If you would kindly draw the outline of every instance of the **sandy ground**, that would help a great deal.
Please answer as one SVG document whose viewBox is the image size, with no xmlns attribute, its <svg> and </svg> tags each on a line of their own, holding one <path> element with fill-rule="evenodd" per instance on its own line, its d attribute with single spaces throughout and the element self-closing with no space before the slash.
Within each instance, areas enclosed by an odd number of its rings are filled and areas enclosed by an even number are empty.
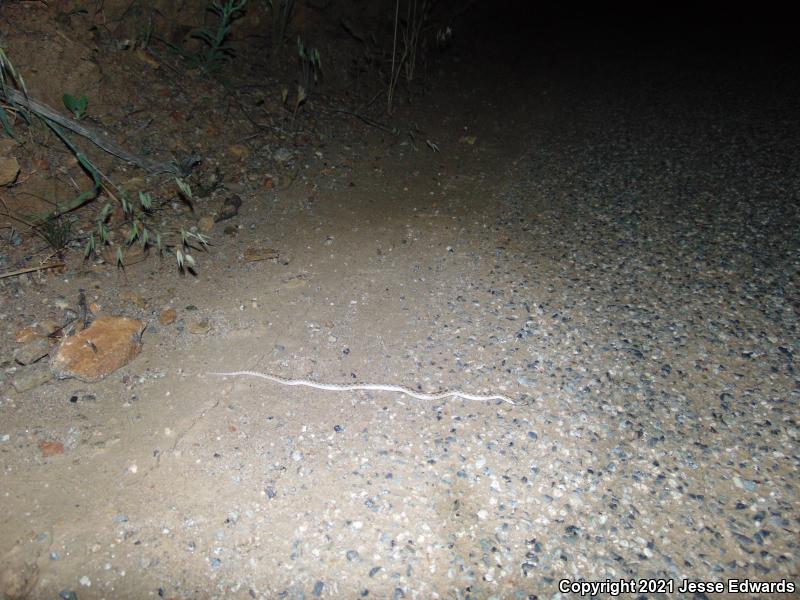
<svg viewBox="0 0 800 600">
<path fill-rule="evenodd" d="M 789 208 L 797 181 L 774 187 L 755 221 L 746 213 L 757 193 L 735 177 L 719 183 L 697 152 L 696 122 L 663 112 L 653 122 L 634 78 L 584 77 L 569 77 L 539 64 L 509 64 L 504 86 L 486 88 L 464 63 L 452 77 L 475 84 L 427 98 L 424 125 L 440 152 L 371 130 L 358 144 L 327 147 L 287 191 L 246 191 L 234 235 L 215 230 L 214 248 L 195 277 L 178 278 L 145 262 L 122 273 L 90 271 L 28 281 L 3 298 L 2 313 L 56 314 L 56 298 L 76 298 L 80 287 L 108 310 L 148 319 L 143 352 L 132 364 L 97 385 L 55 381 L 21 395 L 5 384 L 0 405 L 0 552 L 6 597 L 76 598 L 498 598 L 559 597 L 559 580 L 631 582 L 647 597 L 694 596 L 676 591 L 685 581 L 798 582 L 797 419 L 797 210 Z M 422 401 L 389 392 L 336 392 L 287 387 L 254 378 L 220 378 L 208 372 L 247 369 L 334 383 L 359 381 L 509 395 L 519 402 Z M 278 259 L 247 263 L 241 256 L 248 247 L 273 247 Z M 38 447 L 42 440 L 60 440 L 66 452 L 45 458 Z M 704 148 L 713 155 L 738 137 L 721 133 Z M 179 312 L 176 324 L 161 327 L 156 316 L 170 306 Z M 734 173 L 743 159 L 734 151 L 721 169 Z M 127 290 L 147 301 L 142 308 L 119 298 Z M 206 334 L 191 333 L 193 322 L 209 322 Z"/>
</svg>

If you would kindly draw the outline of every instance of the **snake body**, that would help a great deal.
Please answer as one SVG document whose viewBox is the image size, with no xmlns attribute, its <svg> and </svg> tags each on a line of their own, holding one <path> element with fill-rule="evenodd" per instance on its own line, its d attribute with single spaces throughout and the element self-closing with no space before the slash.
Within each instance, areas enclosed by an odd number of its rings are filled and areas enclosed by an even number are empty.
<svg viewBox="0 0 800 600">
<path fill-rule="evenodd" d="M 365 383 L 341 384 L 317 382 L 305 379 L 290 379 L 270 374 L 253 371 L 234 371 L 230 372 L 213 372 L 208 374 L 220 376 L 251 376 L 266 379 L 286 386 L 304 386 L 322 390 L 335 391 L 354 391 L 359 390 L 384 391 L 402 393 L 420 400 L 432 401 L 450 398 L 460 398 L 473 401 L 484 401 L 499 400 L 516 405 L 514 401 L 506 396 L 498 394 L 490 395 L 470 394 L 455 390 L 436 393 L 423 393 L 401 385 Z"/>
</svg>

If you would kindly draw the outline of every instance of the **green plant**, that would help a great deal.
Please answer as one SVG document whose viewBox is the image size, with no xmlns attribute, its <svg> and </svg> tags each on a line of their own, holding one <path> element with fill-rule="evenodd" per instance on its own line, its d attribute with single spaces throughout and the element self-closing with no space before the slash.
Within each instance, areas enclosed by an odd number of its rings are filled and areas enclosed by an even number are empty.
<svg viewBox="0 0 800 600">
<path fill-rule="evenodd" d="M 22 92 L 24 96 L 27 96 L 27 91 L 24 80 L 11 63 L 2 47 L 0 47 L 0 91 L 5 99 L 8 103 L 7 108 L 21 116 L 25 121 L 29 122 L 29 117 L 26 110 L 14 102 L 7 90 L 11 87 L 16 87 Z M 12 126 L 5 107 L 0 104 L 0 120 L 7 135 L 12 138 L 17 139 Z"/>
<path fill-rule="evenodd" d="M 294 4 L 294 0 L 264 0 L 270 11 L 272 26 L 271 32 L 272 38 L 272 58 L 276 60 L 284 45 L 291 16 Z"/>
<path fill-rule="evenodd" d="M 317 82 L 322 73 L 322 67 L 320 54 L 317 48 L 307 48 L 300 37 L 298 36 L 297 40 L 298 52 L 301 68 L 301 75 L 300 84 L 307 90 L 311 87 L 313 77 L 313 82 Z"/>
<path fill-rule="evenodd" d="M 178 187 L 181 194 L 184 198 L 190 205 L 193 198 L 193 194 L 190 186 L 184 181 L 182 179 L 176 178 L 175 181 Z"/>
<path fill-rule="evenodd" d="M 57 215 L 46 220 L 35 226 L 34 229 L 38 235 L 43 238 L 56 253 L 61 253 L 72 239 L 72 223 L 69 218 L 63 215 Z"/>
<path fill-rule="evenodd" d="M 207 251 L 210 242 L 208 238 L 193 227 L 188 230 L 181 228 L 178 232 L 163 234 L 155 229 L 152 223 L 154 207 L 151 195 L 140 191 L 138 197 L 138 204 L 130 200 L 125 193 L 121 193 L 118 199 L 123 212 L 124 221 L 118 226 L 123 232 L 128 229 L 123 243 L 117 246 L 116 255 L 116 263 L 121 268 L 124 264 L 124 248 L 128 248 L 138 243 L 144 251 L 154 246 L 160 256 L 167 252 L 174 252 L 178 267 L 181 271 L 192 270 L 196 263 L 190 251 L 199 248 Z M 95 227 L 87 241 L 85 248 L 85 258 L 96 254 L 100 247 L 110 246 L 112 239 L 110 224 L 112 203 L 106 203 L 95 219 Z M 190 186 L 182 180 L 175 178 L 180 193 L 190 202 L 192 195 Z M 170 242 L 175 236 L 179 239 Z"/>
<path fill-rule="evenodd" d="M 135 46 L 144 49 L 148 48 L 155 32 L 154 19 L 156 11 L 154 4 L 154 0 L 134 0 L 130 7 L 136 26 Z"/>
<path fill-rule="evenodd" d="M 36 215 L 26 218 L 10 216 L 28 225 L 57 252 L 63 250 L 73 238 L 72 231 L 72 222 L 66 214 L 95 199 L 101 190 L 121 206 L 123 218 L 121 223 L 112 224 L 112 202 L 107 202 L 96 216 L 93 230 L 86 241 L 85 250 L 86 257 L 96 253 L 101 246 L 111 245 L 113 236 L 111 230 L 127 229 L 123 243 L 117 246 L 116 257 L 118 265 L 123 265 L 123 248 L 138 243 L 145 249 L 154 245 L 161 254 L 166 250 L 174 250 L 178 267 L 183 271 L 194 267 L 195 261 L 190 251 L 198 247 L 208 250 L 209 239 L 194 228 L 188 230 L 182 229 L 174 234 L 178 239 L 171 243 L 163 241 L 163 236 L 153 225 L 154 202 L 149 194 L 140 191 L 137 203 L 130 200 L 126 192 L 104 177 L 88 157 L 75 146 L 60 125 L 49 118 L 28 107 L 27 94 L 22 77 L 17 73 L 4 51 L 0 47 L 0 91 L 5 105 L 0 105 L 0 119 L 8 135 L 14 136 L 8 112 L 19 115 L 30 124 L 30 113 L 35 114 L 66 146 L 91 178 L 93 187 L 66 203 L 57 203 L 55 209 L 44 215 Z M 77 118 L 83 115 L 88 104 L 86 97 L 74 98 L 65 93 L 64 102 Z M 191 187 L 181 180 L 176 179 L 180 193 L 190 204 L 192 197 Z M 12 85 L 22 92 L 22 96 L 9 93 Z M 245 0 L 241 0 L 238 5 L 243 6 Z"/>
<path fill-rule="evenodd" d="M 301 73 L 298 79 L 296 96 L 293 111 L 292 121 L 293 123 L 301 105 L 306 101 L 312 83 L 317 81 L 322 73 L 322 68 L 320 55 L 318 49 L 314 48 L 307 48 L 300 37 L 298 36 L 297 41 L 298 53 Z M 282 95 L 285 104 L 288 97 L 288 88 L 284 88 Z"/>
<path fill-rule="evenodd" d="M 95 198 L 101 187 L 101 174 L 88 157 L 75 146 L 60 126 L 54 122 L 46 118 L 42 117 L 42 121 L 55 133 L 75 156 L 79 163 L 91 177 L 93 182 L 93 187 L 89 190 L 82 192 L 76 197 L 64 204 L 58 203 L 56 210 L 41 217 L 42 221 L 69 212 L 78 208 L 87 202 Z"/>
<path fill-rule="evenodd" d="M 120 193 L 119 200 L 125 221 L 121 226 L 128 226 L 129 232 L 125 241 L 125 246 L 130 246 L 138 240 L 145 250 L 153 241 L 161 253 L 163 249 L 160 233 L 153 235 L 145 220 L 152 206 L 152 201 L 148 194 L 139 193 L 141 207 L 137 209 L 124 193 Z M 108 202 L 103 207 L 95 220 L 95 227 L 86 242 L 84 254 L 86 258 L 98 252 L 98 238 L 100 247 L 110 245 L 112 237 L 110 227 L 112 203 Z M 118 266 L 123 266 L 123 246 L 117 246 L 116 261 Z"/>
<path fill-rule="evenodd" d="M 196 248 L 192 242 L 195 241 L 199 242 L 203 250 L 207 250 L 209 242 L 209 238 L 198 232 L 196 227 L 192 227 L 189 231 L 182 229 L 180 230 L 181 240 L 181 244 L 175 250 L 178 267 L 183 271 L 185 267 L 192 269 L 195 265 L 195 261 L 189 250 Z"/>
<path fill-rule="evenodd" d="M 59 204 L 54 212 L 35 217 L 36 224 L 40 224 L 76 208 L 95 197 L 101 185 L 99 172 L 93 164 L 72 142 L 60 126 L 53 121 L 41 115 L 37 115 L 45 125 L 53 131 L 76 157 L 79 163 L 91 176 L 94 184 L 92 189 L 82 193 L 72 200 L 64 204 Z M 0 48 L 0 90 L 8 103 L 8 107 L 24 119 L 27 123 L 31 123 L 30 112 L 26 106 L 13 100 L 13 95 L 9 92 L 14 85 L 22 92 L 23 97 L 27 100 L 27 91 L 22 77 L 15 69 L 2 48 Z M 12 137 L 16 137 L 5 107 L 0 106 L 0 119 L 7 134 Z"/>
<path fill-rule="evenodd" d="M 62 98 L 64 105 L 73 115 L 78 120 L 82 119 L 85 115 L 88 107 L 88 97 L 84 94 L 77 97 L 67 93 L 65 93 Z"/>
<path fill-rule="evenodd" d="M 414 79 L 419 56 L 424 26 L 430 16 L 431 6 L 431 0 L 407 0 L 405 19 L 400 17 L 400 0 L 396 0 L 393 41 L 391 61 L 391 68 L 387 90 L 387 112 L 391 115 L 393 108 L 394 96 L 401 74 L 405 74 L 406 81 L 410 83 Z M 398 48 L 398 41 L 402 41 L 402 48 Z"/>
<path fill-rule="evenodd" d="M 180 245 L 176 245 L 175 250 L 176 258 L 179 269 L 182 271 L 186 268 L 191 270 L 195 265 L 195 260 L 189 251 L 198 247 L 193 245 L 193 241 L 199 242 L 201 249 L 207 252 L 209 239 L 201 233 L 198 232 L 196 227 L 192 227 L 189 231 L 181 228 L 180 233 Z M 175 178 L 181 193 L 191 205 L 192 193 L 190 186 L 182 180 Z"/>
<path fill-rule="evenodd" d="M 235 56 L 235 52 L 231 46 L 226 44 L 233 21 L 243 15 L 247 0 L 226 0 L 223 4 L 218 0 L 213 0 L 207 9 L 217 16 L 217 25 L 215 30 L 203 28 L 192 31 L 191 36 L 199 39 L 205 43 L 207 47 L 204 52 L 200 52 L 196 57 L 200 66 L 208 72 L 218 71 L 224 64 Z"/>
</svg>

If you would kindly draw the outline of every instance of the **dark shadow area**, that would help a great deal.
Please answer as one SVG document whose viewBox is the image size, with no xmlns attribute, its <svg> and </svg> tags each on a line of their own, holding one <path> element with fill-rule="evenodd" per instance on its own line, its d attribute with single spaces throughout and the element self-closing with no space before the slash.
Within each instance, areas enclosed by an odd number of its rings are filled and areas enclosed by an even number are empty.
<svg viewBox="0 0 800 600">
<path fill-rule="evenodd" d="M 486 60 L 488 76 L 492 65 L 499 62 L 525 66 L 560 61 L 559 66 L 609 71 L 648 66 L 661 68 L 667 76 L 684 70 L 713 77 L 723 72 L 753 81 L 778 81 L 796 88 L 798 75 L 792 20 L 788 12 L 775 11 L 774 7 L 715 5 L 699 3 L 671 5 L 664 3 L 583 3 L 499 1 L 474 3 L 461 19 L 455 48 L 471 60 Z"/>
</svg>

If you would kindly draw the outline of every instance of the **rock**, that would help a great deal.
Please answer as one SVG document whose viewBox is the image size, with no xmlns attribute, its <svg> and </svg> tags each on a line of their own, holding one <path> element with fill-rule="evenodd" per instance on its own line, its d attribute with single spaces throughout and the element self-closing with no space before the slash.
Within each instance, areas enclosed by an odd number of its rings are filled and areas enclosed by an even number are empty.
<svg viewBox="0 0 800 600">
<path fill-rule="evenodd" d="M 285 147 L 277 148 L 273 153 L 273 159 L 277 162 L 282 163 L 287 162 L 293 158 L 293 152 Z"/>
<path fill-rule="evenodd" d="M 298 146 L 307 146 L 312 144 L 314 140 L 312 135 L 308 132 L 304 131 L 297 134 L 295 138 L 294 143 Z"/>
<path fill-rule="evenodd" d="M 243 160 L 249 158 L 251 154 L 250 149 L 246 146 L 242 144 L 235 144 L 228 147 L 228 153 L 233 157 L 239 160 Z"/>
<path fill-rule="evenodd" d="M 175 321 L 177 317 L 177 313 L 175 309 L 170 308 L 162 311 L 159 315 L 158 320 L 161 325 L 166 326 L 171 324 Z"/>
<path fill-rule="evenodd" d="M 41 441 L 38 446 L 40 450 L 41 454 L 43 458 L 64 454 L 64 447 L 63 443 L 57 441 L 48 440 L 44 441 Z"/>
<path fill-rule="evenodd" d="M 132 361 L 139 354 L 142 345 L 141 336 L 146 326 L 142 321 L 123 317 L 100 317 L 88 328 L 75 335 L 64 338 L 56 352 L 51 354 L 50 367 L 54 375 L 60 379 L 73 377 L 86 382 L 97 382 L 116 370 Z"/>
<path fill-rule="evenodd" d="M 49 354 L 50 350 L 50 342 L 46 337 L 40 336 L 31 339 L 15 350 L 14 354 L 14 358 L 17 363 L 21 365 L 31 365 Z"/>
<path fill-rule="evenodd" d="M 136 293 L 129 290 L 120 292 L 119 297 L 122 300 L 129 301 L 139 308 L 145 309 L 147 305 L 147 301 L 142 297 Z"/>
<path fill-rule="evenodd" d="M 154 69 L 159 69 L 161 65 L 157 59 L 143 49 L 138 48 L 135 53 L 137 58 L 142 62 L 148 65 Z"/>
<path fill-rule="evenodd" d="M 0 186 L 6 186 L 12 184 L 16 179 L 19 173 L 20 169 L 17 159 L 13 157 L 7 158 L 0 158 Z"/>
<path fill-rule="evenodd" d="M 60 331 L 61 327 L 57 321 L 53 319 L 44 319 L 39 322 L 38 329 L 45 335 L 53 335 L 55 332 Z"/>
<path fill-rule="evenodd" d="M 307 286 L 307 281 L 304 275 L 300 274 L 302 275 L 291 276 L 283 282 L 283 287 L 287 289 L 295 289 Z"/>
<path fill-rule="evenodd" d="M 47 382 L 52 378 L 52 374 L 44 362 L 39 364 L 27 367 L 14 374 L 11 380 L 11 384 L 18 393 L 25 392 L 40 386 Z"/>
<path fill-rule="evenodd" d="M 270 174 L 266 174 L 263 179 L 262 186 L 265 189 L 272 189 L 278 186 L 278 178 L 274 175 Z"/>
<path fill-rule="evenodd" d="M 198 321 L 194 321 L 190 323 L 188 328 L 190 333 L 194 334 L 199 335 L 205 334 L 209 332 L 211 328 L 211 322 L 207 319 L 203 319 Z"/>
<path fill-rule="evenodd" d="M 278 251 L 272 248 L 255 247 L 251 247 L 244 250 L 244 260 L 247 262 L 251 262 L 274 259 L 277 259 L 279 255 Z"/>
<path fill-rule="evenodd" d="M 213 230 L 214 222 L 214 218 L 211 216 L 205 216 L 200 218 L 198 222 L 198 227 L 202 233 L 209 233 Z"/>
<path fill-rule="evenodd" d="M 37 338 L 41 337 L 43 331 L 40 327 L 36 326 L 26 326 L 19 330 L 15 334 L 15 341 L 18 343 L 25 343 Z"/>
<path fill-rule="evenodd" d="M 231 218 L 237 215 L 242 204 L 241 197 L 236 194 L 233 194 L 225 198 L 222 206 L 219 211 L 215 220 L 217 222 Z"/>
</svg>

